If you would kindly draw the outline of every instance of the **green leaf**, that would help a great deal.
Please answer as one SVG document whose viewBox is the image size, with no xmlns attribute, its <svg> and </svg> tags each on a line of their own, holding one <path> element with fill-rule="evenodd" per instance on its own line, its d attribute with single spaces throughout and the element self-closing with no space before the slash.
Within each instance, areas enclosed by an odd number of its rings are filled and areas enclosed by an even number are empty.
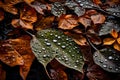
<svg viewBox="0 0 120 80">
<path fill-rule="evenodd" d="M 59 2 L 56 2 L 52 4 L 51 13 L 56 16 L 60 17 L 61 15 L 66 13 L 66 10 L 65 10 L 63 5 Z"/>
<path fill-rule="evenodd" d="M 32 40 L 31 41 L 31 46 L 32 50 L 39 62 L 43 64 L 45 68 L 49 62 L 55 58 L 58 61 L 65 66 L 69 68 L 71 68 L 81 72 L 82 70 L 83 65 L 84 63 L 82 55 L 78 46 L 71 38 L 67 36 L 62 32 L 58 30 L 52 29 L 45 29 L 47 30 L 38 31 L 36 37 L 34 36 Z"/>
<path fill-rule="evenodd" d="M 109 48 L 105 48 L 103 49 L 99 50 L 101 51 L 96 51 L 93 56 L 94 62 L 98 65 L 105 70 L 109 72 L 120 73 L 120 56 L 119 52 L 117 52 L 113 49 Z"/>
</svg>

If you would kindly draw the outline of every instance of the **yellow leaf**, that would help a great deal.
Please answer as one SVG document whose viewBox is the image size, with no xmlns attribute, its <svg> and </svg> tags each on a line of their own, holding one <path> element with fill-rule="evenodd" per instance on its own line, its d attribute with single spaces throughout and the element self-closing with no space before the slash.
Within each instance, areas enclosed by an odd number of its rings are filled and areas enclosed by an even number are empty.
<svg viewBox="0 0 120 80">
<path fill-rule="evenodd" d="M 111 32 L 111 35 L 115 38 L 119 37 L 118 36 L 118 35 L 117 31 L 113 29 Z"/>
<path fill-rule="evenodd" d="M 106 45 L 112 45 L 115 41 L 115 39 L 113 38 L 106 38 L 103 40 L 103 44 Z"/>
<path fill-rule="evenodd" d="M 115 45 L 113 45 L 116 50 L 120 51 L 120 44 L 116 43 L 113 44 Z"/>
</svg>

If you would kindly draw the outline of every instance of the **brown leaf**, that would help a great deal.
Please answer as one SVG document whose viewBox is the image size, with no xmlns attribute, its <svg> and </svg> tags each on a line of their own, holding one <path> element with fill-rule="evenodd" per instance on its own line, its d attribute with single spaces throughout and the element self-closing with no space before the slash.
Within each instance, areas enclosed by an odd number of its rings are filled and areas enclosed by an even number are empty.
<svg viewBox="0 0 120 80">
<path fill-rule="evenodd" d="M 77 26 L 78 26 L 78 24 L 77 20 L 74 16 L 70 15 L 64 15 L 66 16 L 62 16 L 59 21 L 58 26 L 58 28 L 65 29 L 72 29 Z"/>
<path fill-rule="evenodd" d="M 79 45 L 84 46 L 88 45 L 87 42 L 86 38 L 79 34 L 74 34 L 67 32 L 64 33 L 66 34 L 71 37 L 72 37 L 75 42 Z"/>
<path fill-rule="evenodd" d="M 35 26 L 35 30 L 38 30 L 36 31 L 41 30 L 47 28 L 49 28 L 52 24 L 55 18 L 54 16 L 45 17 L 41 16 L 38 18 L 41 19 L 37 21 Z"/>
<path fill-rule="evenodd" d="M 91 26 L 91 20 L 84 17 L 79 17 L 78 22 L 79 22 L 85 26 L 87 28 L 89 26 Z"/>
<path fill-rule="evenodd" d="M 116 43 L 115 42 L 113 46 L 114 48 L 115 49 L 119 51 L 120 51 L 120 44 Z"/>
<path fill-rule="evenodd" d="M 0 60 L 6 64 L 12 67 L 18 65 L 23 65 L 24 64 L 23 57 L 14 49 L 12 45 L 11 46 L 9 41 L 2 41 L 4 42 L 0 42 L 1 46 L 0 47 Z"/>
<path fill-rule="evenodd" d="M 23 0 L 4 0 L 4 3 L 7 5 L 13 5 L 17 4 L 21 2 L 23 2 Z"/>
<path fill-rule="evenodd" d="M 103 40 L 103 44 L 106 45 L 112 45 L 115 41 L 115 39 L 113 38 L 106 38 Z"/>
<path fill-rule="evenodd" d="M 11 23 L 13 27 L 18 28 L 29 29 L 33 29 L 33 25 L 30 23 L 23 21 L 20 19 L 13 19 Z"/>
<path fill-rule="evenodd" d="M 3 69 L 1 64 L 0 67 L 0 80 L 6 80 L 6 71 L 4 70 Z"/>
<path fill-rule="evenodd" d="M 94 3 L 98 5 L 103 3 L 100 1 L 102 0 L 93 0 Z"/>
<path fill-rule="evenodd" d="M 24 65 L 20 66 L 20 74 L 24 80 L 26 80 L 26 78 L 27 76 L 33 61 L 35 57 L 31 49 L 30 44 L 31 37 L 27 35 L 24 35 L 20 37 L 19 38 L 10 40 L 11 42 L 11 44 L 14 48 L 15 49 L 18 51 L 23 58 L 24 60 Z"/>
<path fill-rule="evenodd" d="M 0 11 L 0 20 L 1 22 L 4 18 L 4 13 L 1 9 Z"/>
<path fill-rule="evenodd" d="M 94 24 L 101 24 L 105 22 L 105 16 L 101 14 L 95 14 L 97 15 L 92 15 L 91 18 Z"/>
<path fill-rule="evenodd" d="M 25 8 L 21 9 L 20 14 L 20 19 L 27 22 L 32 23 L 36 22 L 37 20 L 37 14 L 34 8 L 30 7 L 31 6 L 24 5 L 24 7 Z"/>
<path fill-rule="evenodd" d="M 118 34 L 116 30 L 112 30 L 111 33 L 112 37 L 116 39 L 118 36 Z"/>
<path fill-rule="evenodd" d="M 67 75 L 63 70 L 59 68 L 59 69 L 56 70 L 52 69 L 50 71 L 50 76 L 51 76 L 53 80 L 68 80 Z"/>
</svg>

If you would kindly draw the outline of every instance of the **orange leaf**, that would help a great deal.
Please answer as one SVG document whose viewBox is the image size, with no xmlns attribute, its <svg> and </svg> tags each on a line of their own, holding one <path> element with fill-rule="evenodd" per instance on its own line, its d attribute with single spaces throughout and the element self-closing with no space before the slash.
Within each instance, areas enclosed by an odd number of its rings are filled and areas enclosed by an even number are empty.
<svg viewBox="0 0 120 80">
<path fill-rule="evenodd" d="M 5 69 L 4 71 L 1 64 L 0 67 L 0 80 L 6 80 L 6 74 Z"/>
<path fill-rule="evenodd" d="M 103 40 L 103 44 L 106 45 L 112 45 L 115 41 L 115 39 L 113 38 L 106 38 Z"/>
<path fill-rule="evenodd" d="M 120 51 L 120 44 L 116 43 L 113 44 L 115 45 L 113 45 L 116 50 Z"/>
<path fill-rule="evenodd" d="M 101 14 L 95 14 L 97 15 L 92 15 L 91 18 L 94 24 L 101 24 L 105 22 L 105 16 Z"/>
<path fill-rule="evenodd" d="M 12 39 L 11 41 L 11 45 L 20 53 L 24 60 L 24 65 L 20 66 L 20 74 L 24 80 L 26 80 L 26 78 L 27 76 L 33 61 L 35 57 L 31 49 L 30 44 L 31 37 L 27 35 L 24 35 L 16 39 Z"/>
<path fill-rule="evenodd" d="M 115 38 L 119 37 L 118 36 L 118 35 L 117 31 L 113 29 L 111 32 L 111 35 Z"/>
<path fill-rule="evenodd" d="M 4 42 L 0 42 L 1 46 L 0 47 L 0 60 L 6 64 L 12 67 L 18 65 L 23 65 L 24 64 L 23 57 L 14 49 L 12 45 L 10 45 L 10 42 L 6 41 L 2 41 Z"/>
<path fill-rule="evenodd" d="M 20 9 L 20 19 L 27 22 L 32 23 L 33 23 L 37 21 L 37 14 L 34 8 L 33 8 L 29 6 L 24 5 L 24 7 L 21 11 Z"/>
<path fill-rule="evenodd" d="M 118 44 L 120 44 L 120 38 L 117 39 Z"/>
<path fill-rule="evenodd" d="M 91 26 L 91 20 L 83 17 L 79 17 L 78 22 L 79 22 L 85 26 L 86 27 Z"/>
<path fill-rule="evenodd" d="M 62 16 L 62 18 L 60 18 L 59 22 L 58 27 L 62 29 L 72 29 L 77 26 L 78 26 L 78 23 L 75 17 L 71 15 L 64 15 L 66 16 Z"/>
<path fill-rule="evenodd" d="M 93 0 L 94 3 L 100 5 L 98 4 L 102 4 L 101 0 Z"/>
</svg>

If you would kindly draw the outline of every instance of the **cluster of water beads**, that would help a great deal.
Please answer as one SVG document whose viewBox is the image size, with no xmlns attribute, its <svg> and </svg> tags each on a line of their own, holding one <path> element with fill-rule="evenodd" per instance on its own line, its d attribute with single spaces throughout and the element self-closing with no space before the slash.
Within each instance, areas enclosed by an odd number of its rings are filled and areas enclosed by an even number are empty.
<svg viewBox="0 0 120 80">
<path fill-rule="evenodd" d="M 96 64 L 97 64 L 105 70 L 110 71 L 108 72 L 113 72 L 120 73 L 120 55 L 115 51 L 111 49 L 106 48 L 101 50 L 100 49 L 100 54 L 99 52 L 95 52 L 93 57 Z"/>
<path fill-rule="evenodd" d="M 56 16 L 60 16 L 61 14 L 65 14 L 66 12 L 64 8 L 60 2 L 54 2 L 56 3 L 52 4 L 51 13 L 55 15 Z"/>
<path fill-rule="evenodd" d="M 34 49 L 32 49 L 36 56 L 39 61 L 40 58 L 40 62 L 44 63 L 49 62 L 54 58 L 60 62 L 64 64 L 63 65 L 65 64 L 67 66 L 72 66 L 72 68 L 78 68 L 78 71 L 80 67 L 81 68 L 82 63 L 83 65 L 83 60 L 82 56 L 80 52 L 80 50 L 77 44 L 69 37 L 65 35 L 61 32 L 57 30 L 50 30 L 52 29 L 48 30 L 49 29 L 45 30 L 44 30 L 40 32 L 38 32 L 38 34 L 36 38 L 37 39 L 36 43 L 35 41 L 32 42 L 31 40 L 31 47 Z M 37 42 L 38 41 L 40 42 Z"/>
</svg>

